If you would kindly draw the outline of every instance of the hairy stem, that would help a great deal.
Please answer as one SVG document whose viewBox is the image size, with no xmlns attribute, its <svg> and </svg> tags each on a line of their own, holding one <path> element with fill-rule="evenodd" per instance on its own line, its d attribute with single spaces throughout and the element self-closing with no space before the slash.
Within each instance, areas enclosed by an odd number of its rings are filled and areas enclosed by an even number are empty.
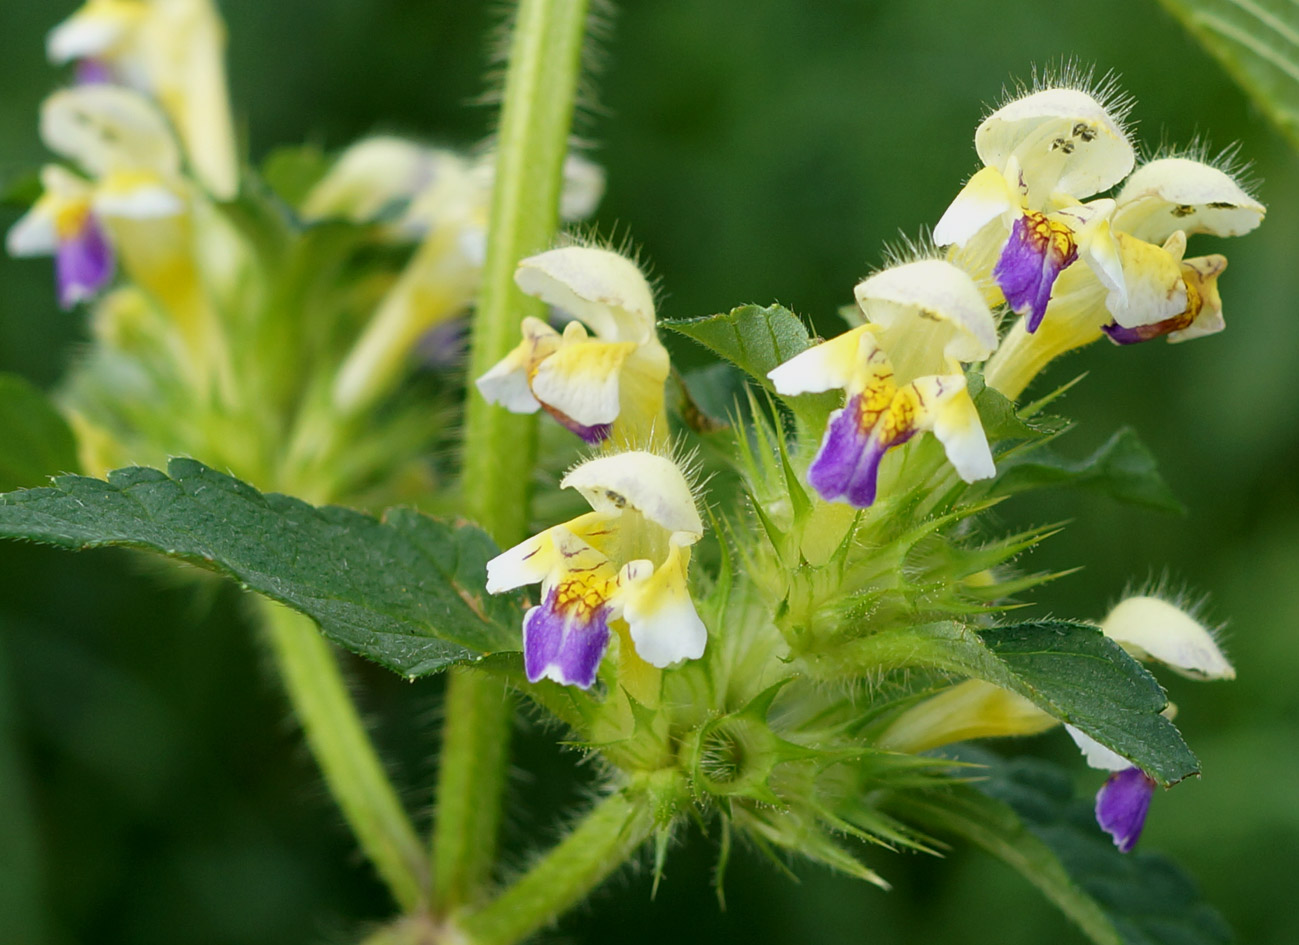
<svg viewBox="0 0 1299 945">
<path fill-rule="evenodd" d="M 473 324 L 470 377 L 479 377 L 520 342 L 519 325 L 524 315 L 545 316 L 543 304 L 520 293 L 512 280 L 517 261 L 548 246 L 557 226 L 563 167 L 581 67 L 581 52 L 587 17 L 587 0 L 521 0 L 515 16 L 496 151 L 496 163 L 486 260 Z M 435 909 L 442 914 L 474 899 L 488 883 L 495 858 L 512 708 L 496 681 L 454 670 L 449 677 L 433 846 Z M 535 417 L 510 414 L 470 392 L 466 409 L 462 480 L 467 514 L 481 524 L 503 548 L 523 539 L 529 522 L 529 485 L 536 449 Z"/>
<path fill-rule="evenodd" d="M 466 914 L 456 923 L 464 938 L 475 945 L 514 945 L 549 923 L 585 897 L 630 858 L 656 827 L 650 796 L 624 788 L 603 798 L 556 847 L 543 857 L 505 892 L 481 909 Z"/>
<path fill-rule="evenodd" d="M 348 691 L 333 653 L 312 620 L 275 602 L 258 598 L 275 659 L 291 704 L 325 780 L 365 854 L 404 911 L 413 911 L 424 905 L 427 880 L 422 845 L 385 772 Z"/>
</svg>

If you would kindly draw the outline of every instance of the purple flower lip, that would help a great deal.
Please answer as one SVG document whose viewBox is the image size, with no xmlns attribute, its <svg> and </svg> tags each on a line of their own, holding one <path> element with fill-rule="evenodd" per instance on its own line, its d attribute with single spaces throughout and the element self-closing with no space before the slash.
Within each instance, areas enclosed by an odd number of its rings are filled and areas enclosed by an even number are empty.
<svg viewBox="0 0 1299 945">
<path fill-rule="evenodd" d="M 863 395 L 859 394 L 849 399 L 844 408 L 833 415 L 820 448 L 808 471 L 808 482 L 827 502 L 843 498 L 857 508 L 868 508 L 876 499 L 879 466 L 887 449 L 907 441 L 915 432 L 910 430 L 887 442 L 876 436 L 873 427 L 868 427 L 864 421 L 879 418 L 863 417 Z"/>
<path fill-rule="evenodd" d="M 74 80 L 77 85 L 108 84 L 114 84 L 118 81 L 113 68 L 103 61 L 92 58 L 86 58 L 76 61 L 74 73 Z"/>
<path fill-rule="evenodd" d="M 93 215 L 87 214 L 78 232 L 70 238 L 59 242 L 55 259 L 56 283 L 60 306 L 66 310 L 93 296 L 111 281 L 115 266 L 115 256 L 110 243 Z"/>
<path fill-rule="evenodd" d="M 558 590 L 551 588 L 540 606 L 532 608 L 525 617 L 523 632 L 525 674 L 532 684 L 548 677 L 563 685 L 575 685 L 583 689 L 590 688 L 595 682 L 600 661 L 609 643 L 608 606 L 603 604 L 584 614 L 581 607 L 562 608 L 557 605 Z"/>
<path fill-rule="evenodd" d="M 612 428 L 612 423 L 603 423 L 591 425 L 582 424 L 552 406 L 542 402 L 541 405 L 554 419 L 571 432 L 577 435 L 585 442 L 592 445 L 598 444 L 609 438 Z"/>
<path fill-rule="evenodd" d="M 1139 768 L 1132 767 L 1111 774 L 1096 796 L 1095 813 L 1099 826 L 1113 837 L 1115 846 L 1123 853 L 1131 852 L 1140 836 L 1157 782 Z"/>
<path fill-rule="evenodd" d="M 1036 331 L 1046 311 L 1056 279 L 1061 271 L 1077 260 L 1078 252 L 1072 233 L 1068 228 L 1052 222 L 1040 213 L 1027 213 L 1014 222 L 1011 235 L 992 273 L 1011 308 L 1027 317 L 1026 327 L 1029 333 Z"/>
</svg>

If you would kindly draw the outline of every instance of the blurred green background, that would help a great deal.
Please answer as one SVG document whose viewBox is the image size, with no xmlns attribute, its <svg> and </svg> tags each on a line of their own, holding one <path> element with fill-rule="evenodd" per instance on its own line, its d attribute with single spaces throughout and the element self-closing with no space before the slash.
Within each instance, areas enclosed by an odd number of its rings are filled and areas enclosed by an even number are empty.
<svg viewBox="0 0 1299 945">
<path fill-rule="evenodd" d="M 831 329 L 855 282 L 881 260 L 881 243 L 933 223 L 975 165 L 972 130 L 1005 83 L 1064 56 L 1120 73 L 1146 146 L 1208 134 L 1216 145 L 1240 141 L 1271 213 L 1259 233 L 1220 245 L 1198 236 L 1192 252 L 1225 251 L 1232 263 L 1222 282 L 1229 331 L 1185 346 L 1095 347 L 1054 367 L 1057 381 L 1089 371 L 1064 408 L 1079 424 L 1063 445 L 1082 456 L 1124 423 L 1139 430 L 1190 513 L 1176 519 L 1077 494 L 1026 498 L 1004 514 L 1005 524 L 1073 520 L 1032 557 L 1031 568 L 1087 567 L 1038 593 L 1036 613 L 1099 617 L 1126 585 L 1162 577 L 1210 597 L 1209 615 L 1229 624 L 1227 643 L 1240 679 L 1208 687 L 1165 678 L 1205 776 L 1156 799 L 1142 847 L 1169 852 L 1190 869 L 1247 944 L 1299 942 L 1293 897 L 1299 861 L 1299 377 L 1298 158 L 1243 95 L 1153 0 L 1094 0 L 1088 4 L 903 2 L 748 3 L 741 0 L 638 0 L 620 5 L 596 104 L 583 127 L 611 176 L 599 227 L 630 233 L 663 282 L 663 317 L 693 316 L 775 299 Z M 214 584 L 198 589 L 127 553 L 75 555 L 5 544 L 0 552 L 0 934 L 5 943 L 301 943 L 351 940 L 389 907 L 318 783 L 235 590 Z M 499 4 L 388 0 L 226 0 L 233 95 L 252 158 L 305 139 L 332 150 L 377 129 L 470 146 L 489 132 L 491 110 L 471 104 L 483 91 Z M 945 860 L 880 854 L 871 862 L 896 884 L 892 894 L 805 868 L 797 886 L 747 852 L 731 865 L 723 914 L 708 887 L 714 844 L 695 835 L 674 854 L 655 902 L 644 873 L 622 877 L 550 936 L 565 941 L 921 942 L 1018 943 L 1083 940 L 1019 878 L 978 854 L 958 850 Z M 57 311 L 49 262 L 0 260 L 0 367 L 52 386 L 85 339 L 84 314 Z M 43 61 L 43 36 L 74 2 L 0 4 L 0 163 L 7 172 L 45 159 L 36 134 L 37 104 L 61 79 Z M 439 682 L 404 683 L 373 667 L 355 664 L 358 691 L 413 808 L 428 813 Z M 553 810 L 579 796 L 584 772 L 552 746 L 552 734 L 522 729 L 508 844 L 521 855 L 530 839 L 553 835 Z M 1058 733 L 1024 746 L 1075 765 L 1083 791 L 1099 786 Z"/>
</svg>

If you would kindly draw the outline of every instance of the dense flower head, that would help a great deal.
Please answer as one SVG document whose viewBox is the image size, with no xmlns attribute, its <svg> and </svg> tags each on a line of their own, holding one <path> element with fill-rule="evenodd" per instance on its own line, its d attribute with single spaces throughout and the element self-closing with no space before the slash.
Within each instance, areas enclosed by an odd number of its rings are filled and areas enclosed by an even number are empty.
<svg viewBox="0 0 1299 945">
<path fill-rule="evenodd" d="M 875 501 L 881 460 L 888 451 L 922 432 L 933 432 L 943 444 L 949 459 L 966 482 L 989 477 L 995 472 L 987 441 L 967 386 L 961 363 L 985 360 L 997 345 L 995 323 L 975 283 L 960 269 L 942 260 L 922 260 L 889 268 L 859 283 L 854 294 L 867 322 L 803 352 L 768 373 L 777 392 L 787 395 L 844 389 L 847 403 L 831 415 L 821 447 L 808 470 L 808 481 L 824 499 L 866 508 Z"/>
<path fill-rule="evenodd" d="M 547 677 L 563 685 L 592 686 L 612 631 L 627 635 L 637 657 L 659 668 L 702 655 L 708 634 L 694 607 L 686 580 L 691 546 L 702 537 L 703 527 L 689 482 L 676 462 L 653 452 L 629 451 L 605 455 L 578 465 L 561 481 L 561 487 L 577 489 L 594 510 L 543 532 L 502 553 L 487 564 L 487 590 L 497 593 L 527 584 L 541 583 L 541 603 L 526 612 L 523 627 L 525 672 L 531 683 Z"/>
<path fill-rule="evenodd" d="M 612 438 L 622 444 L 639 444 L 664 431 L 664 387 L 669 371 L 669 358 L 656 334 L 653 292 L 635 262 L 610 250 L 584 246 L 567 246 L 521 260 L 514 279 L 524 293 L 539 298 L 571 318 L 561 331 L 538 319 L 525 317 L 522 324 L 523 342 L 476 382 L 483 396 L 513 412 L 530 413 L 542 409 L 591 444 Z"/>
</svg>

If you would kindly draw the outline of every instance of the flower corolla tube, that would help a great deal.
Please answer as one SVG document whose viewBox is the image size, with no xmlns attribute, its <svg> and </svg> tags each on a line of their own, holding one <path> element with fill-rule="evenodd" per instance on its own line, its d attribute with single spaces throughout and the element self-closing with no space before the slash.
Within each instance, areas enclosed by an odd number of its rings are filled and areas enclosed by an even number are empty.
<svg viewBox="0 0 1299 945">
<path fill-rule="evenodd" d="M 691 548 L 702 536 L 703 525 L 688 481 L 676 462 L 653 452 L 629 451 L 602 456 L 576 466 L 560 483 L 581 493 L 594 511 L 541 532 L 492 559 L 487 565 L 487 591 L 497 593 L 539 582 L 541 602 L 526 613 L 523 623 L 524 668 L 530 683 L 547 677 L 561 684 L 590 688 L 613 632 L 618 632 L 639 658 L 658 668 L 702 656 L 708 634 L 694 607 L 686 580 Z"/>
</svg>

